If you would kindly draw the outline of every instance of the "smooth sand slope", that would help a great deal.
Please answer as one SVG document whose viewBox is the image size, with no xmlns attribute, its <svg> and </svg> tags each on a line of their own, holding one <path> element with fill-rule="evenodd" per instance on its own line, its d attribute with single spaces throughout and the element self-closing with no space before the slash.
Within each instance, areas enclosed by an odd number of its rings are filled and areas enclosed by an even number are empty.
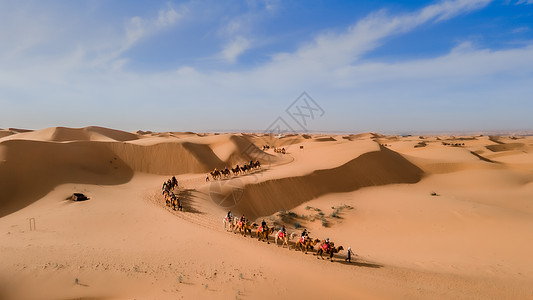
<svg viewBox="0 0 533 300">
<path fill-rule="evenodd" d="M 0 299 L 214 299 L 302 299 L 533 299 L 533 153 L 533 137 L 464 136 L 398 137 L 370 133 L 347 135 L 288 135 L 281 138 L 262 134 L 218 134 L 126 132 L 97 127 L 65 128 L 59 127 L 33 131 L 14 129 L 0 130 Z M 311 231 L 311 238 L 330 238 L 337 245 L 350 246 L 357 255 L 351 264 L 344 261 L 346 250 L 342 251 L 330 262 L 302 252 L 270 244 L 224 230 L 222 220 L 228 208 L 259 223 L 264 219 L 276 229 L 285 224 L 289 232 L 300 233 L 303 226 Z M 184 207 L 183 213 L 167 208 L 161 195 L 161 183 L 176 174 L 180 184 L 178 192 Z M 247 173 L 205 182 L 206 173 L 216 168 L 232 167 L 256 159 L 262 161 L 262 167 Z M 84 192 L 91 200 L 76 202 L 65 199 L 74 192 Z M 287 155 L 259 149 L 264 145 L 287 148 Z M 34 220 L 37 229 L 29 227 Z"/>
</svg>

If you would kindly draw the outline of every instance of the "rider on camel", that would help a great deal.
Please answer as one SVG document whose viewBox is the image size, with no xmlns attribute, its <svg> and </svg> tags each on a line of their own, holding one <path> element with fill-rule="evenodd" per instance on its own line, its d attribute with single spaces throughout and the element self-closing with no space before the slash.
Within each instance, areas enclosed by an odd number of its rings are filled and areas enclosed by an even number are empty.
<svg viewBox="0 0 533 300">
<path fill-rule="evenodd" d="M 262 232 L 266 230 L 267 229 L 267 225 L 264 219 L 263 218 L 261 225 L 260 232 Z"/>
<path fill-rule="evenodd" d="M 227 214 L 227 220 L 230 221 L 232 220 L 232 214 L 230 209 Z"/>
<path fill-rule="evenodd" d="M 175 187 L 179 186 L 178 185 L 178 182 L 175 176 L 173 176 L 171 180 L 172 181 L 172 185 Z"/>
<path fill-rule="evenodd" d="M 324 242 L 325 250 L 329 250 L 330 248 L 330 241 L 328 236 Z"/>
<path fill-rule="evenodd" d="M 308 233 L 305 227 L 301 235 L 301 241 L 303 244 L 308 236 Z"/>
<path fill-rule="evenodd" d="M 244 213 L 240 219 L 240 224 L 241 226 L 245 224 L 246 220 L 245 215 L 244 217 Z"/>
<path fill-rule="evenodd" d="M 282 225 L 280 237 L 285 237 L 287 233 L 286 230 L 285 225 Z"/>
</svg>

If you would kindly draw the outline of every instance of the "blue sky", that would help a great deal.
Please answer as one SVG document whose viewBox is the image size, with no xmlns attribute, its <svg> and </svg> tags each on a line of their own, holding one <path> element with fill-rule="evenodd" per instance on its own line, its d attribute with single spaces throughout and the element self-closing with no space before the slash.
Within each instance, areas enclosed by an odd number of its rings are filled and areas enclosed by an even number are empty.
<svg viewBox="0 0 533 300">
<path fill-rule="evenodd" d="M 311 131 L 395 132 L 410 131 L 476 131 L 533 129 L 533 0 L 363 1 L 285 1 L 281 0 L 205 1 L 0 1 L 0 127 L 44 128 L 54 126 L 78 127 L 96 125 L 128 130 L 264 130 L 279 116 L 291 123 L 284 110 L 305 90 L 324 110 L 324 115 L 310 122 L 306 128 Z"/>
</svg>

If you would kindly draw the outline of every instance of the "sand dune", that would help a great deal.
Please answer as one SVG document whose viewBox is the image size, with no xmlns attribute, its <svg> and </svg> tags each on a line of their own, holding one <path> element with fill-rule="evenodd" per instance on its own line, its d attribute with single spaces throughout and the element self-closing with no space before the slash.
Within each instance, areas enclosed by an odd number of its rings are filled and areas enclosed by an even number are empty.
<svg viewBox="0 0 533 300">
<path fill-rule="evenodd" d="M 533 295 L 533 242 L 526 237 L 533 236 L 533 137 L 471 136 L 386 136 L 376 133 L 341 135 L 317 134 L 294 134 L 277 137 L 267 134 L 167 132 L 163 133 L 140 131 L 136 134 L 98 127 L 74 128 L 57 127 L 38 130 L 0 129 L 0 299 L 6 299 L 176 299 L 180 298 L 211 299 L 299 299 L 531 299 Z M 283 224 L 298 235 L 303 225 L 317 238 L 329 237 L 338 245 L 351 246 L 357 255 L 353 263 L 344 262 L 344 250 L 332 262 L 223 231 L 221 220 L 229 208 L 237 215 L 244 214 L 256 223 L 264 219 L 277 229 Z M 205 182 L 205 174 L 214 168 L 230 167 L 255 159 L 264 163 L 260 169 L 215 181 Z M 161 196 L 161 184 L 172 175 L 178 176 L 180 187 L 177 191 L 186 209 L 180 213 L 167 208 Z M 89 201 L 74 202 L 64 199 L 79 190 L 92 197 Z M 259 149 L 265 144 L 287 149 L 286 155 Z M 29 231 L 29 218 L 36 219 L 37 229 Z M 230 203 L 217 201 L 216 197 L 228 198 Z"/>
<path fill-rule="evenodd" d="M 9 128 L 7 129 L 13 132 L 18 133 L 32 132 L 33 130 L 26 129 L 14 128 Z"/>
<path fill-rule="evenodd" d="M 170 141 L 157 139 L 153 141 L 143 141 L 146 145 L 123 142 L 138 140 L 137 136 L 129 133 L 97 127 L 91 127 L 76 129 L 59 127 L 16 134 L 9 139 L 2 140 L 0 146 L 1 159 L 0 178 L 6 178 L 0 181 L 0 215 L 5 215 L 23 207 L 44 196 L 56 186 L 65 183 L 109 184 L 113 185 L 127 182 L 135 172 L 141 172 L 162 175 L 173 175 L 187 173 L 205 173 L 214 169 L 245 162 L 258 157 L 261 151 L 243 137 L 229 135 L 223 138 L 224 142 L 217 141 L 218 147 L 224 147 L 230 150 L 223 154 L 212 152 L 213 145 L 186 141 Z M 271 156 L 263 154 L 261 158 Z"/>
<path fill-rule="evenodd" d="M 55 127 L 33 131 L 19 131 L 19 133 L 10 136 L 6 139 L 34 140 L 43 141 L 53 141 L 57 142 L 76 141 L 129 141 L 138 139 L 137 135 L 131 133 L 100 127 L 90 126 L 92 127 L 78 128 Z"/>
<path fill-rule="evenodd" d="M 324 138 L 319 138 L 315 139 L 315 141 L 320 142 L 325 142 L 336 141 L 336 139 L 332 137 L 322 137 Z"/>
<path fill-rule="evenodd" d="M 525 144 L 521 143 L 505 143 L 507 144 L 490 145 L 486 146 L 486 148 L 494 152 L 500 152 L 504 151 L 517 150 L 526 149 L 526 148 Z"/>
<path fill-rule="evenodd" d="M 56 186 L 65 183 L 84 183 L 113 185 L 128 182 L 133 175 L 133 171 L 105 145 L 100 143 L 83 142 L 61 143 L 15 140 L 1 142 L 3 161 L 0 165 L 0 215 L 4 216 L 28 205 L 44 196 Z"/>
<path fill-rule="evenodd" d="M 0 130 L 0 139 L 7 136 L 15 134 L 15 133 L 9 130 Z"/>
<path fill-rule="evenodd" d="M 253 218 L 266 215 L 270 215 L 280 210 L 286 210 L 328 193 L 337 193 L 353 191 L 363 187 L 400 183 L 417 183 L 423 176 L 422 170 L 405 159 L 401 155 L 382 147 L 380 151 L 366 153 L 339 167 L 325 170 L 318 170 L 308 175 L 270 180 L 253 185 L 245 186 L 243 200 L 237 205 L 236 209 Z"/>
</svg>

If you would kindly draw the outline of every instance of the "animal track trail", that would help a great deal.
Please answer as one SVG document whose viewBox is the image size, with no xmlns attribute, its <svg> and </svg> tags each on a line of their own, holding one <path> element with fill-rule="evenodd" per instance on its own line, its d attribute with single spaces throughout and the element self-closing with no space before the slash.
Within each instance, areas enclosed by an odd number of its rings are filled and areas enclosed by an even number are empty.
<svg viewBox="0 0 533 300">
<path fill-rule="evenodd" d="M 174 211 L 170 208 L 166 208 L 169 212 L 181 219 L 208 229 L 223 232 L 223 228 L 221 220 L 216 220 L 202 213 L 194 213 L 190 212 Z"/>
</svg>

